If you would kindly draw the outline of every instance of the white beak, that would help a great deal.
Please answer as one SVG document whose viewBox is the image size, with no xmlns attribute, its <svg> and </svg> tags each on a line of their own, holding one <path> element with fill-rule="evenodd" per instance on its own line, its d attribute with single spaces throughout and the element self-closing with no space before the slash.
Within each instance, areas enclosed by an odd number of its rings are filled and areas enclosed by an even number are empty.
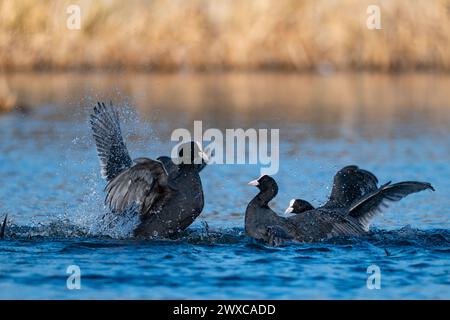
<svg viewBox="0 0 450 320">
<path fill-rule="evenodd" d="M 198 148 L 198 149 L 202 151 L 203 149 L 201 143 L 198 141 L 194 141 Z"/>
<path fill-rule="evenodd" d="M 204 152 L 202 151 L 197 154 L 201 157 L 199 158 L 201 158 L 207 163 L 209 162 L 209 158 L 207 154 Z"/>
<path fill-rule="evenodd" d="M 254 180 L 253 180 L 248 183 L 248 185 L 255 186 L 259 186 L 259 184 L 258 179 Z"/>
<path fill-rule="evenodd" d="M 285 215 L 286 214 L 290 213 L 294 210 L 293 207 L 289 206 L 285 211 Z"/>
<path fill-rule="evenodd" d="M 289 207 L 285 210 L 285 214 L 291 213 L 294 209 L 293 208 L 294 202 L 295 204 L 295 199 L 292 199 L 289 204 Z"/>
</svg>

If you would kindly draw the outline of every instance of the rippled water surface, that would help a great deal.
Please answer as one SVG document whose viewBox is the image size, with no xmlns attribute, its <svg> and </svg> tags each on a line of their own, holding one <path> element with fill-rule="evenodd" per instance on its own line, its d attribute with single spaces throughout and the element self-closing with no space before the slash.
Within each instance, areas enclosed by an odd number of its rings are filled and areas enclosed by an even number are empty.
<svg viewBox="0 0 450 320">
<path fill-rule="evenodd" d="M 19 96 L 22 109 L 0 116 L 0 220 L 8 212 L 7 238 L 0 242 L 0 298 L 168 298 L 223 299 L 260 298 L 265 299 L 382 298 L 419 299 L 450 298 L 450 92 L 450 77 L 441 75 L 408 75 L 394 76 L 366 75 L 225 74 L 182 75 L 105 74 L 19 74 L 5 76 L 12 90 Z M 381 182 L 408 180 L 430 181 L 437 191 L 417 193 L 393 205 L 374 219 L 372 233 L 365 238 L 341 238 L 315 244 L 290 244 L 274 248 L 256 243 L 243 234 L 244 209 L 257 190 L 245 184 L 259 175 L 259 165 L 209 165 L 201 174 L 205 192 L 205 209 L 196 222 L 177 239 L 160 241 L 137 241 L 126 237 L 130 227 L 127 223 L 109 229 L 102 223 L 104 186 L 87 120 L 91 105 L 99 99 L 112 100 L 119 105 L 128 147 L 132 157 L 167 155 L 174 144 L 170 140 L 171 131 L 181 127 L 192 129 L 194 120 L 202 120 L 204 128 L 280 128 L 280 170 L 275 176 L 281 191 L 271 204 L 276 211 L 283 212 L 292 197 L 303 197 L 316 206 L 326 201 L 334 173 L 344 165 L 356 164 L 375 173 Z M 381 269 L 381 290 L 369 290 L 366 285 L 368 266 L 375 264 Z M 81 270 L 81 290 L 68 290 L 66 268 L 77 264 Z"/>
</svg>

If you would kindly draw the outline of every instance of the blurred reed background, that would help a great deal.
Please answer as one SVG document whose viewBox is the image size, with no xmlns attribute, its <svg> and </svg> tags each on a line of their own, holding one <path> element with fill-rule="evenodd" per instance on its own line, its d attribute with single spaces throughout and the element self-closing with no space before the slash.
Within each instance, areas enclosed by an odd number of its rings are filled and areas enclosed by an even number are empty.
<svg viewBox="0 0 450 320">
<path fill-rule="evenodd" d="M 426 68 L 450 70 L 450 0 L 204 0 L 94 0 L 1 0 L 0 5 L 0 67 L 4 70 L 32 69 L 127 68 L 169 70 L 192 69 L 208 70 L 213 69 L 269 69 L 310 70 L 324 66 L 339 69 L 355 68 L 389 70 Z M 81 7 L 81 30 L 70 30 L 66 29 L 67 7 L 72 3 Z M 380 5 L 382 30 L 370 30 L 366 28 L 367 8 L 371 4 Z"/>
<path fill-rule="evenodd" d="M 45 70 L 110 70 L 169 71 L 275 70 L 328 73 L 337 70 L 375 70 L 385 72 L 428 70 L 446 72 L 450 71 L 450 0 L 198 0 L 94 0 L 0 0 L 0 110 L 10 108 L 17 103 L 17 97 L 10 89 L 4 75 L 11 72 Z M 381 7 L 381 30 L 369 30 L 366 26 L 368 6 L 374 4 Z M 81 30 L 69 30 L 66 26 L 68 16 L 67 9 L 72 3 L 81 7 Z"/>
</svg>

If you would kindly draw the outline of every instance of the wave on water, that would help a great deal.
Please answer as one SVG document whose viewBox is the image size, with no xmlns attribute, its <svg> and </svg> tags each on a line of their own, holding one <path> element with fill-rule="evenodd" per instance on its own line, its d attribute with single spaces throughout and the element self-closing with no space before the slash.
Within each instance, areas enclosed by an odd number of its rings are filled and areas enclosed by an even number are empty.
<svg viewBox="0 0 450 320">
<path fill-rule="evenodd" d="M 11 239 L 16 240 L 26 239 L 31 240 L 74 240 L 78 239 L 115 240 L 133 240 L 132 233 L 133 228 L 136 224 L 136 216 L 131 216 L 124 219 L 116 219 L 110 217 L 101 221 L 96 225 L 87 227 L 74 224 L 67 220 L 51 222 L 47 224 L 41 223 L 33 225 L 17 225 L 13 223 L 8 225 L 5 234 L 5 240 Z M 406 226 L 400 229 L 390 230 L 375 229 L 363 237 L 337 237 L 316 243 L 323 247 L 336 246 L 354 246 L 364 243 L 387 248 L 392 247 L 442 247 L 450 253 L 450 229 L 431 229 L 423 230 Z M 237 244 L 246 244 L 252 246 L 261 247 L 259 243 L 246 236 L 243 228 L 211 228 L 204 222 L 202 227 L 196 228 L 189 228 L 171 239 L 150 240 L 146 242 L 156 241 L 180 242 L 203 245 L 226 244 L 230 245 Z M 289 242 L 281 246 L 294 246 L 299 244 L 294 242 Z"/>
</svg>

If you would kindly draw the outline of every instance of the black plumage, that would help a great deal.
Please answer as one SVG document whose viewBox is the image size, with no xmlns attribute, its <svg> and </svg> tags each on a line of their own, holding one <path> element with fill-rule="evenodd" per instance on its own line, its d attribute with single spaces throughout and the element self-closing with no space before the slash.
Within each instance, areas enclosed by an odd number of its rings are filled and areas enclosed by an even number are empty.
<svg viewBox="0 0 450 320">
<path fill-rule="evenodd" d="M 132 162 L 122 137 L 117 110 L 111 105 L 107 106 L 103 103 L 99 103 L 91 116 L 91 124 L 103 175 L 108 183 L 105 189 L 106 194 L 105 203 L 110 209 L 113 214 L 120 214 L 132 210 L 140 215 L 140 223 L 133 232 L 135 236 L 144 238 L 167 237 L 187 228 L 202 211 L 204 204 L 203 192 L 199 172 L 205 167 L 208 157 L 202 150 L 198 143 L 190 142 L 181 145 L 179 149 L 179 158 L 175 159 L 165 156 L 160 157 L 156 160 L 145 158 L 137 158 Z"/>
<path fill-rule="evenodd" d="M 302 199 L 292 200 L 286 212 L 296 213 L 296 215 L 285 218 L 278 215 L 268 207 L 268 202 L 276 196 L 278 188 L 274 179 L 265 175 L 251 184 L 259 186 L 260 192 L 250 203 L 246 212 L 246 230 L 249 235 L 275 245 L 289 239 L 304 242 L 318 241 L 337 236 L 358 236 L 366 234 L 369 229 L 369 224 L 372 219 L 388 201 L 398 201 L 410 194 L 428 189 L 435 191 L 431 184 L 425 182 L 409 181 L 392 184 L 388 183 L 378 187 L 378 180 L 375 175 L 368 171 L 360 169 L 356 166 L 347 166 L 337 172 L 334 178 L 332 191 L 328 201 L 323 206 L 315 208 L 308 202 Z"/>
<path fill-rule="evenodd" d="M 118 112 L 113 106 L 111 101 L 109 108 L 105 103 L 100 102 L 93 108 L 93 112 L 90 117 L 90 121 L 94 139 L 97 147 L 97 151 L 100 162 L 102 177 L 109 181 L 110 181 L 125 169 L 131 167 L 132 161 L 122 137 Z"/>
<path fill-rule="evenodd" d="M 5 215 L 5 217 L 2 224 L 0 228 L 0 239 L 4 239 L 6 230 L 7 220 L 8 215 Z"/>
</svg>

